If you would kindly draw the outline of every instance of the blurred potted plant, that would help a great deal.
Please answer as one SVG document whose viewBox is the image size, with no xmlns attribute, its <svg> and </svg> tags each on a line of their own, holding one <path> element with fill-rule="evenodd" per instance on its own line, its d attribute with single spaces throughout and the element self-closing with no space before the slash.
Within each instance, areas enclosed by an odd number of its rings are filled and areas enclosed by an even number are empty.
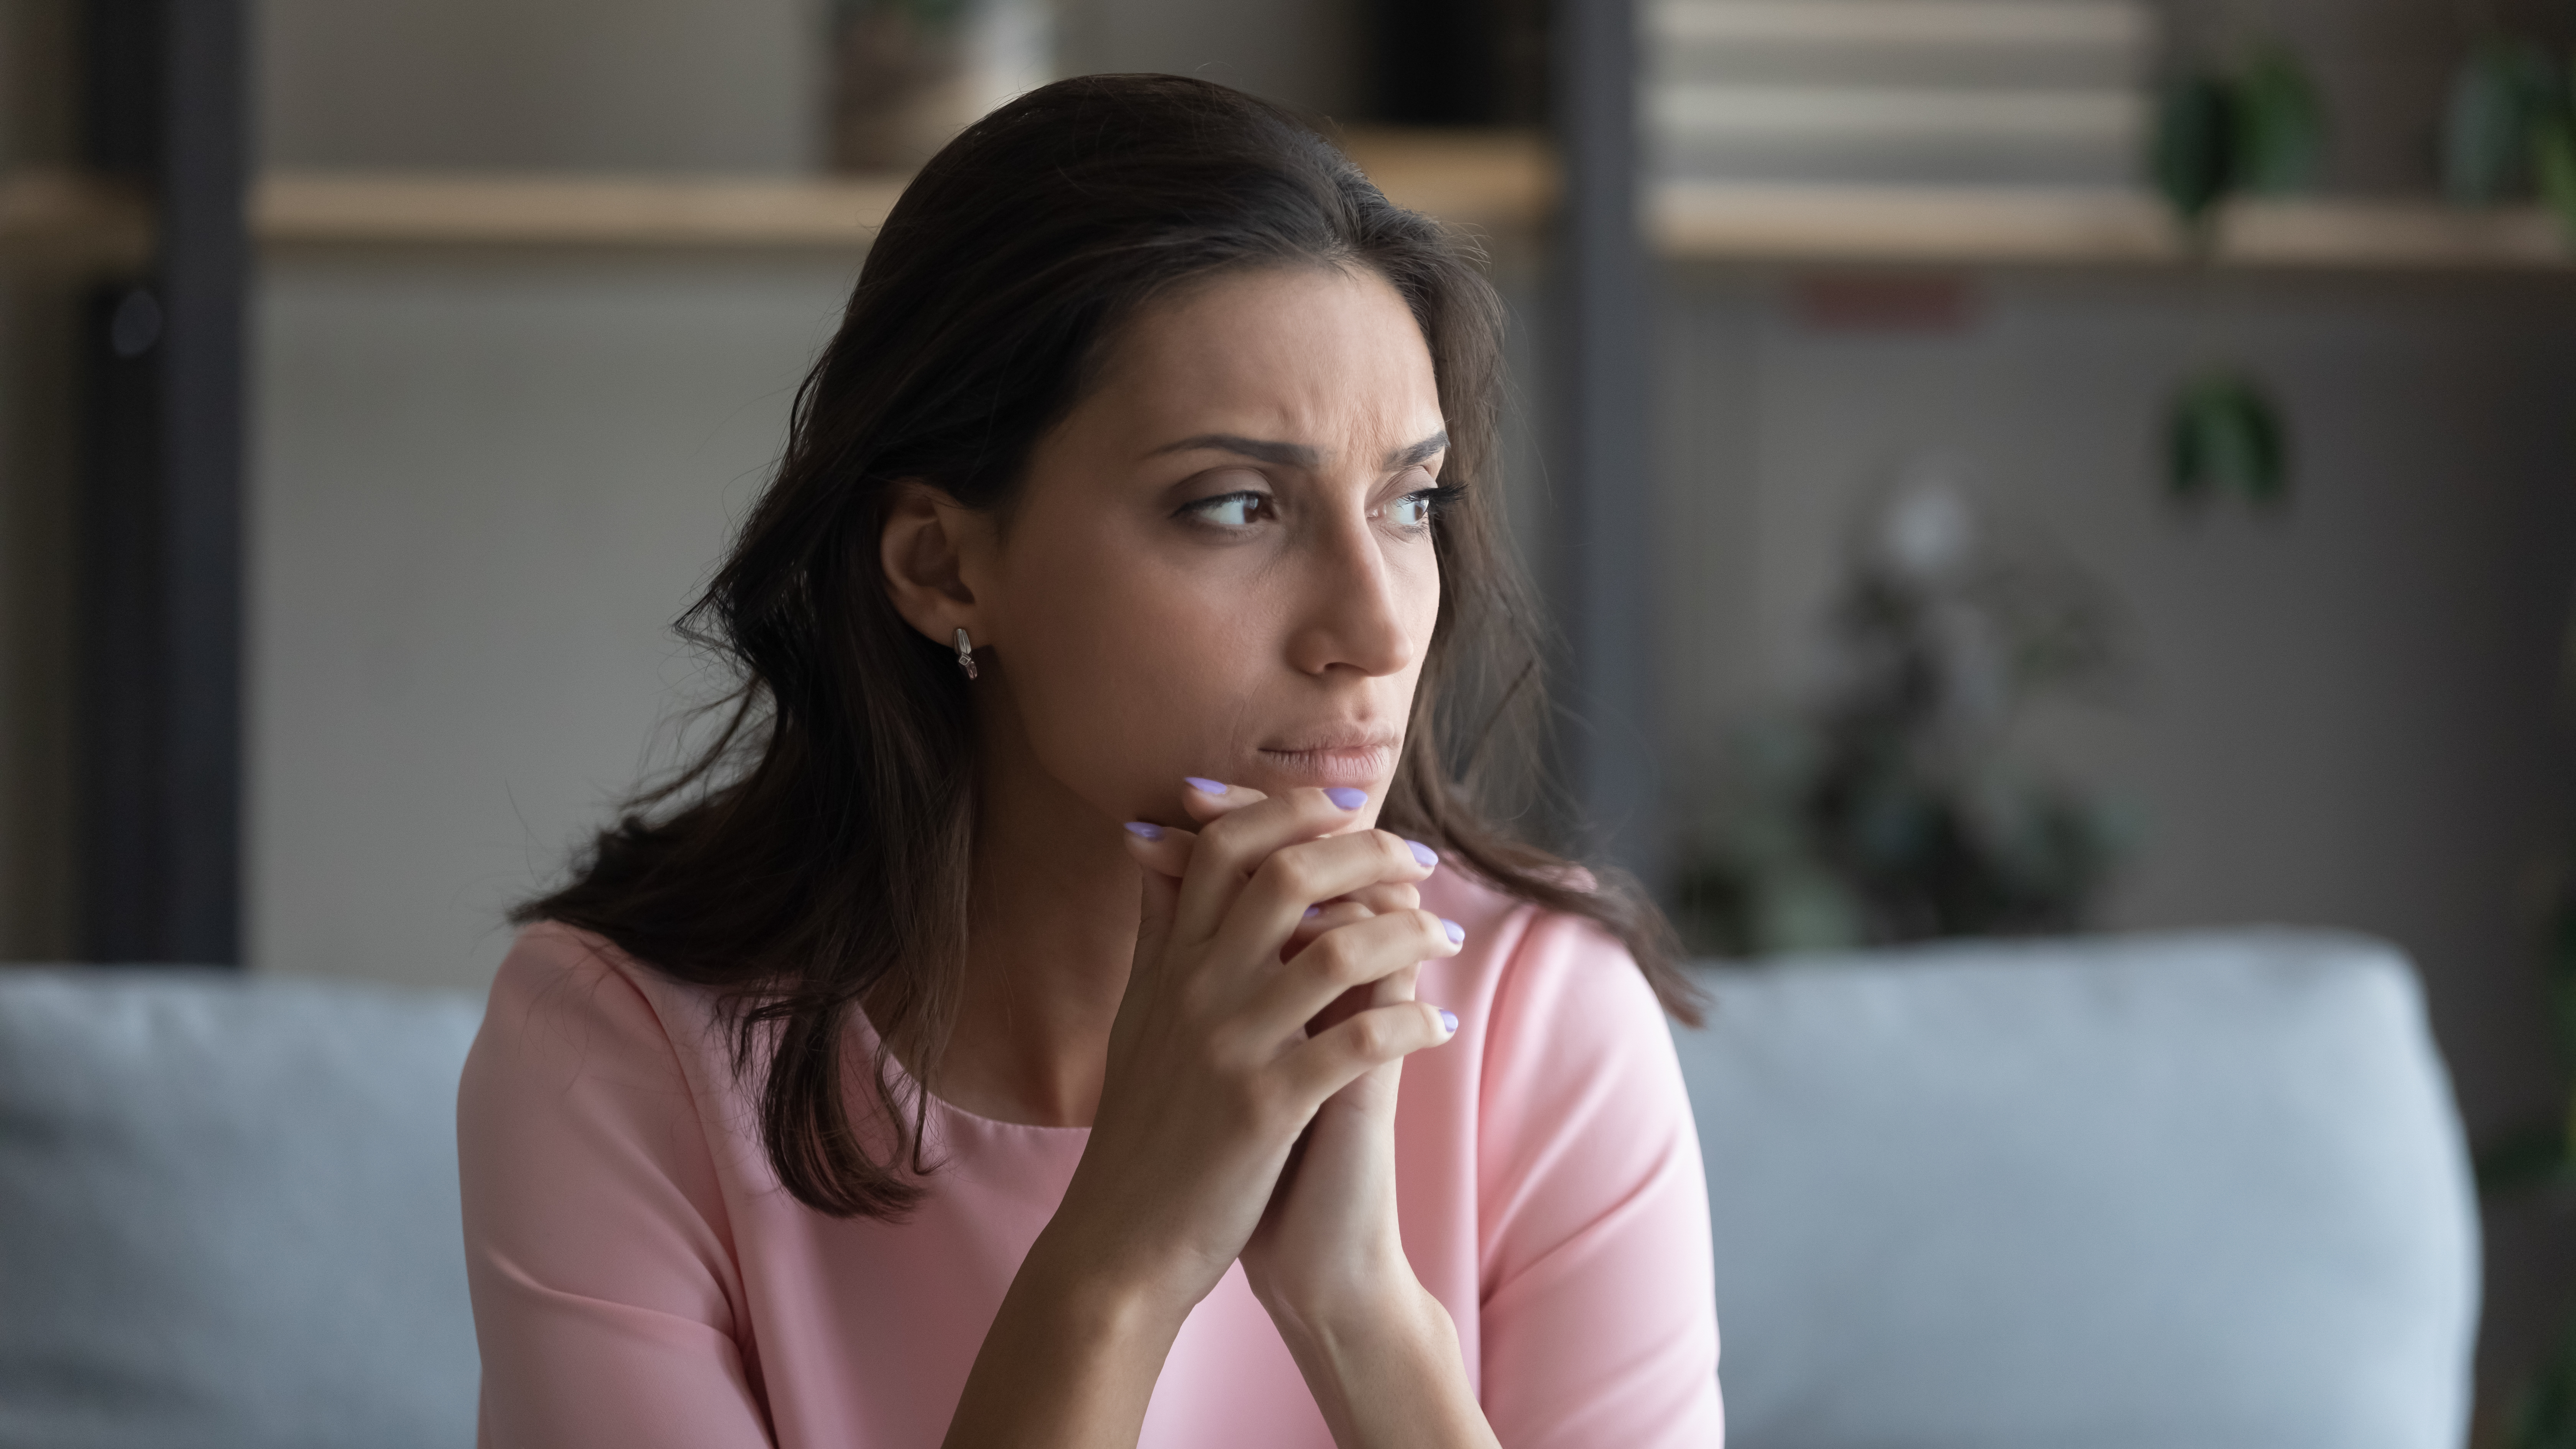
<svg viewBox="0 0 2576 1449">
<path fill-rule="evenodd" d="M 2461 205 L 2490 205 L 2535 193 L 2556 213 L 2569 236 L 2576 239 L 2576 84 L 2571 84 L 2570 61 L 2529 39 L 2498 32 L 2485 35 L 2472 46 L 2454 79 L 2444 119 L 2441 159 L 2446 192 Z"/>
<path fill-rule="evenodd" d="M 2319 89 L 2296 53 L 2277 40 L 2252 45 L 2232 67 L 2205 62 L 2181 67 L 2163 88 L 2149 169 L 2197 258 L 2209 255 L 2218 205 L 2233 194 L 2282 195 L 2308 191 L 2322 175 L 2328 126 Z M 2276 503 L 2288 493 L 2291 460 L 2286 422 L 2269 388 L 2245 368 L 2214 363 L 2199 370 L 2177 389 L 2167 413 L 2165 463 L 2168 488 L 2179 498 L 2232 492 L 2256 503 Z"/>
<path fill-rule="evenodd" d="M 2103 592 L 2078 570 L 2036 548 L 2003 548 L 1985 533 L 1966 497 L 1936 468 L 1906 481 L 1864 529 L 1831 618 L 1836 676 L 1812 710 L 1747 727 L 1731 743 L 1720 802 L 1685 853 L 1679 916 L 1698 951 L 1746 956 L 1957 936 L 2061 932 L 2082 926 L 2126 834 L 2116 813 L 2078 790 L 2025 768 L 2008 749 L 2013 724 L 2031 699 L 2110 676 L 2114 612 Z"/>
<path fill-rule="evenodd" d="M 1047 82 L 1052 65 L 1052 19 L 1044 0 L 833 0 L 830 11 L 833 66 L 832 158 L 837 168 L 853 171 L 904 170 L 919 166 L 974 120 L 1013 96 Z"/>
</svg>

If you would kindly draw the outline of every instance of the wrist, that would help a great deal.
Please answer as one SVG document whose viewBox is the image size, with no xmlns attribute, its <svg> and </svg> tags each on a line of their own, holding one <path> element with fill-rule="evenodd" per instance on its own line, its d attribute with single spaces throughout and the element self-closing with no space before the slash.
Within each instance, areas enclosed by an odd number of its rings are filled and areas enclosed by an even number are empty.
<svg viewBox="0 0 2576 1449">
<path fill-rule="evenodd" d="M 1304 1302 L 1264 1301 L 1285 1342 L 1302 1363 L 1339 1366 L 1458 1355 L 1457 1331 L 1444 1306 L 1414 1277 L 1408 1265 L 1399 1265 L 1400 1272 L 1384 1276 L 1366 1291 L 1348 1291 Z"/>
<path fill-rule="evenodd" d="M 1169 1266 L 1133 1261 L 1124 1255 L 1102 1251 L 1057 1223 L 1042 1231 L 1024 1260 L 1018 1279 L 1053 1305 L 1059 1330 L 1103 1342 L 1171 1342 L 1203 1293 L 1191 1294 L 1181 1281 L 1186 1275 Z"/>
<path fill-rule="evenodd" d="M 1314 1318 L 1291 1316 L 1274 1307 L 1273 1317 L 1338 1444 L 1346 1449 L 1381 1446 L 1474 1445 L 1489 1448 L 1494 1444 L 1469 1378 L 1457 1329 L 1446 1308 L 1406 1270 L 1399 1286 L 1363 1300 L 1349 1300 Z"/>
<path fill-rule="evenodd" d="M 1090 1434 L 1077 1442 L 1132 1443 L 1187 1309 L 1174 1312 L 1162 1295 L 1130 1278 L 1099 1271 L 1062 1237 L 1043 1234 L 1024 1259 L 989 1329 L 959 1399 L 946 1441 L 950 1447 L 1062 1442 L 1066 1426 L 1089 1426 Z"/>
</svg>

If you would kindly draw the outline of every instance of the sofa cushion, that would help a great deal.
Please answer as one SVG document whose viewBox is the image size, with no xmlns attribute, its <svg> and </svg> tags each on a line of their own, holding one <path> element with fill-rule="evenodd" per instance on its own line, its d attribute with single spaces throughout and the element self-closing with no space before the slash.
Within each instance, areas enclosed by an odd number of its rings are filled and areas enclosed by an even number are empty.
<svg viewBox="0 0 2576 1449">
<path fill-rule="evenodd" d="M 1712 1205 L 1730 1442 L 1738 1449 L 2179 1449 L 2453 1449 L 2464 1439 L 2476 1293 L 2475 1215 L 2461 1129 L 2408 964 L 2388 946 L 2346 935 L 2269 931 L 1930 948 L 1699 973 L 1716 998 L 1707 1030 L 1676 1032 L 1703 1143 Z"/>
<path fill-rule="evenodd" d="M 213 972 L 0 969 L 0 1443 L 57 1446 L 223 1446 L 460 1449 L 473 1441 L 478 1362 L 464 1278 L 453 1132 L 456 1081 L 481 1012 L 477 1002 Z"/>
</svg>

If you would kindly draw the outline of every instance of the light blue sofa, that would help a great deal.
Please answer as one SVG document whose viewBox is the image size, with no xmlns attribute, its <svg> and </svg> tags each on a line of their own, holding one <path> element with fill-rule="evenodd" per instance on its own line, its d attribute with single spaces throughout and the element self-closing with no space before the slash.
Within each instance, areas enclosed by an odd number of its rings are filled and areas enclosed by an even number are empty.
<svg viewBox="0 0 2576 1449">
<path fill-rule="evenodd" d="M 1708 1030 L 1678 1034 L 1709 1165 L 1731 1443 L 1753 1449 L 2457 1449 L 2465 1432 L 2476 1275 L 2475 1224 L 2459 1126 L 2407 964 L 2384 945 L 2338 934 L 2263 932 L 1950 947 L 1702 973 L 1717 1001 Z M 479 1008 L 457 999 L 207 973 L 0 969 L 0 1446 L 456 1449 L 472 1441 L 476 1363 L 456 1229 L 451 1090 Z"/>
</svg>

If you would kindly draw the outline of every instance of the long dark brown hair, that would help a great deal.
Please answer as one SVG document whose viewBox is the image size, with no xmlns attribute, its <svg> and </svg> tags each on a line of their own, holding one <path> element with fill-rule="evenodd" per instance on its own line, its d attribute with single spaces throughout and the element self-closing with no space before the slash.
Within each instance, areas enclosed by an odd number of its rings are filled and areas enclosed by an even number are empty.
<svg viewBox="0 0 2576 1449">
<path fill-rule="evenodd" d="M 1600 923 L 1631 951 L 1669 1012 L 1699 1019 L 1668 924 L 1624 876 L 1581 872 L 1494 824 L 1491 790 L 1534 781 L 1540 704 L 1535 618 L 1498 535 L 1494 478 L 1502 309 L 1471 248 L 1426 217 L 1393 206 L 1335 146 L 1290 112 L 1221 86 L 1173 76 L 1092 76 L 1050 84 L 988 115 L 947 146 L 904 191 L 871 248 L 837 333 L 798 391 L 784 461 L 682 629 L 735 669 L 739 682 L 711 739 L 597 837 L 565 886 L 514 913 L 597 931 L 651 970 L 718 990 L 733 1030 L 736 1071 L 757 1076 L 763 1144 L 780 1180 L 801 1202 L 830 1215 L 899 1216 L 923 1190 L 922 1114 L 961 994 L 977 774 L 968 687 L 946 649 L 915 632 L 894 610 L 878 560 L 883 511 L 895 480 L 925 479 L 975 509 L 1007 509 L 1033 444 L 1083 396 L 1120 324 L 1150 298 L 1227 270 L 1287 266 L 1374 270 L 1404 296 L 1428 343 L 1451 444 L 1442 482 L 1467 486 L 1433 526 L 1444 595 L 1382 821 L 1513 897 Z M 854 1119 L 844 1040 L 861 1007 L 882 1040 Z"/>
</svg>

